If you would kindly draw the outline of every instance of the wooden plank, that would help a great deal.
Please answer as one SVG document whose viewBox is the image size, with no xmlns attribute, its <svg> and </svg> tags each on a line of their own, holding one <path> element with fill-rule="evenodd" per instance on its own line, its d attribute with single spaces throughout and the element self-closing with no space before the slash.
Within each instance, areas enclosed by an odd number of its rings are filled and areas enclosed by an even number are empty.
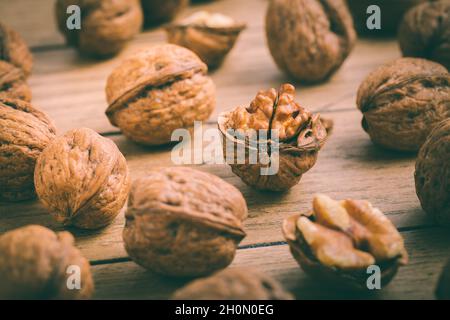
<svg viewBox="0 0 450 320">
<path fill-rule="evenodd" d="M 414 155 L 400 154 L 384 150 L 374 146 L 360 127 L 360 115 L 357 110 L 327 113 L 327 116 L 335 120 L 335 129 L 333 134 L 320 154 L 315 167 L 305 174 L 300 183 L 285 194 L 259 192 L 247 186 L 236 176 L 231 171 L 227 165 L 200 165 L 195 168 L 215 174 L 237 187 L 244 195 L 248 204 L 250 217 L 244 225 L 248 235 L 241 244 L 245 246 L 261 243 L 284 241 L 280 229 L 282 220 L 293 213 L 309 210 L 313 194 L 321 192 L 328 194 L 338 199 L 346 198 L 367 199 L 386 213 L 399 228 L 408 228 L 429 225 L 427 218 L 421 209 L 414 188 L 413 174 L 414 170 Z M 124 219 L 121 214 L 110 227 L 92 232 L 73 230 L 78 239 L 78 245 L 86 256 L 92 260 L 114 259 L 126 256 L 122 243 L 122 230 Z M 0 207 L 0 232 L 33 223 L 41 224 L 56 230 L 62 229 L 37 202 L 27 202 L 14 204 L 3 203 Z M 132 143 L 121 136 L 112 137 L 126 157 L 133 177 L 141 176 L 150 168 L 157 166 L 165 166 L 170 164 L 170 147 L 147 148 Z"/>
<path fill-rule="evenodd" d="M 448 257 L 448 245 L 450 241 L 450 236 L 445 229 L 433 229 L 404 232 L 405 244 L 410 256 L 410 263 L 400 269 L 396 277 L 388 286 L 379 291 L 367 293 L 348 292 L 339 288 L 330 287 L 308 276 L 300 269 L 290 253 L 287 245 L 274 246 L 239 250 L 231 267 L 253 267 L 265 272 L 281 282 L 285 289 L 293 293 L 297 299 L 433 299 L 435 286 L 443 265 Z M 178 288 L 188 282 L 184 279 L 175 279 L 159 276 L 138 266 L 132 262 L 122 262 L 110 264 L 93 266 L 93 272 L 96 285 L 96 292 L 94 298 L 103 299 L 119 298 L 134 299 L 166 299 Z"/>
</svg>

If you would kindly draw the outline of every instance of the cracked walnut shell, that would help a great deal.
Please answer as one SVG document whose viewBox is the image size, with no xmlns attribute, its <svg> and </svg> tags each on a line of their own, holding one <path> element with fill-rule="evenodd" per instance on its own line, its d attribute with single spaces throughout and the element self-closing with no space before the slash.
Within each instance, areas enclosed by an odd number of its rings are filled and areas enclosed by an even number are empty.
<svg viewBox="0 0 450 320">
<path fill-rule="evenodd" d="M 125 205 L 130 187 L 130 179 L 126 160 L 112 141 L 101 136 L 91 129 L 83 128 L 69 131 L 63 136 L 58 137 L 44 150 L 37 160 L 34 179 L 38 196 L 44 206 L 49 210 L 56 220 L 64 224 L 86 229 L 94 229 L 106 226 L 114 219 Z"/>
<path fill-rule="evenodd" d="M 417 151 L 423 143 L 430 132 L 436 124 L 450 116 L 450 75 L 444 67 L 436 63 L 427 60 L 416 58 L 401 58 L 375 69 L 360 85 L 357 96 L 357 106 L 363 114 L 362 126 L 370 136 L 373 142 L 386 148 L 403 151 Z"/>
<path fill-rule="evenodd" d="M 89 263 L 74 245 L 74 237 L 68 232 L 60 232 L 56 233 L 42 226 L 32 225 L 6 232 L 0 236 L 0 299 L 85 299 L 90 298 L 94 290 L 94 286 Z M 75 267 L 79 268 L 80 274 L 80 288 L 69 289 L 70 277 L 76 273 L 70 270 Z"/>
<path fill-rule="evenodd" d="M 207 66 L 192 52 L 185 48 L 169 44 L 155 46 L 148 50 L 140 52 L 122 63 L 109 77 L 107 82 L 106 93 L 109 106 L 106 113 L 112 125 L 118 126 L 127 137 L 139 143 L 149 145 L 158 145 L 170 143 L 173 131 L 180 128 L 192 129 L 195 121 L 202 121 L 208 119 L 215 106 L 215 87 L 210 77 L 207 76 Z"/>
<path fill-rule="evenodd" d="M 293 298 L 291 294 L 285 291 L 279 283 L 270 277 L 259 271 L 251 268 L 233 268 L 221 271 L 214 274 L 207 278 L 196 280 L 175 292 L 172 298 L 174 300 L 292 300 Z"/>
<path fill-rule="evenodd" d="M 27 78 L 31 73 L 32 68 L 33 64 L 33 59 L 28 47 L 20 35 L 15 31 L 4 24 L 0 23 L 0 60 L 7 62 L 21 69 Z"/>
<path fill-rule="evenodd" d="M 35 108 L 30 104 L 22 100 L 0 98 L 0 200 L 15 201 L 31 199 L 35 197 L 35 190 L 33 176 L 36 160 L 41 153 L 56 136 L 56 130 L 52 122 L 46 114 Z"/>
<path fill-rule="evenodd" d="M 415 178 L 416 192 L 420 200 L 422 207 L 438 224 L 450 226 L 450 127 L 450 118 L 447 119 L 436 125 L 421 148 L 416 161 L 415 174 Z"/>
<path fill-rule="evenodd" d="M 298 80 L 306 82 L 318 82 L 327 79 L 340 67 L 351 51 L 356 41 L 356 34 L 351 16 L 344 0 L 271 0 L 266 14 L 266 35 L 270 51 L 278 67 L 285 72 Z"/>
<path fill-rule="evenodd" d="M 238 107 L 232 111 L 221 113 L 218 120 L 219 129 L 222 135 L 224 156 L 234 173 L 240 177 L 245 183 L 258 189 L 265 190 L 282 191 L 291 188 L 300 181 L 302 175 L 306 172 L 315 164 L 319 151 L 326 141 L 327 135 L 327 129 L 331 129 L 331 122 L 326 122 L 330 127 L 326 128 L 322 123 L 318 114 L 312 114 L 294 101 L 295 89 L 291 84 L 283 84 L 278 92 L 273 88 L 266 91 L 260 91 L 248 107 Z M 267 150 L 270 159 L 266 160 L 262 156 L 256 161 L 252 161 L 252 155 Z M 245 162 L 241 159 L 242 155 L 234 149 L 245 151 Z M 278 171 L 263 173 L 263 171 L 275 169 L 278 164 Z"/>
<path fill-rule="evenodd" d="M 216 68 L 221 65 L 226 56 L 234 46 L 237 39 L 241 31 L 245 29 L 245 24 L 237 22 L 227 16 L 220 14 L 211 14 L 204 11 L 200 11 L 181 21 L 170 25 L 166 29 L 168 38 L 168 42 L 188 48 L 197 54 L 203 62 L 207 64 L 209 68 Z"/>
<path fill-rule="evenodd" d="M 0 98 L 10 98 L 23 100 L 29 102 L 31 101 L 31 90 L 26 82 L 26 78 L 22 70 L 7 62 L 0 60 Z"/>
<path fill-rule="evenodd" d="M 141 0 L 141 2 L 144 14 L 145 26 L 152 26 L 156 24 L 169 21 L 176 17 L 179 13 L 187 7 L 189 3 L 189 0 Z"/>
<path fill-rule="evenodd" d="M 441 1 L 426 2 L 411 9 L 404 17 L 400 27 L 398 36 L 401 49 L 404 56 L 417 57 L 425 58 L 439 63 L 443 65 L 448 69 L 450 68 L 450 0 Z"/>
<path fill-rule="evenodd" d="M 233 260 L 238 243 L 245 237 L 242 221 L 247 217 L 247 208 L 246 203 L 242 195 L 236 188 L 213 175 L 185 167 L 152 169 L 148 175 L 135 181 L 132 186 L 123 234 L 126 249 L 131 258 L 140 265 L 161 274 L 180 277 L 202 276 L 227 267 Z"/>
<path fill-rule="evenodd" d="M 306 272 L 318 278 L 356 288 L 367 289 L 366 281 L 368 277 L 367 268 L 374 264 L 381 268 L 381 285 L 386 285 L 395 275 L 399 266 L 405 265 L 408 261 L 408 256 L 404 247 L 403 238 L 389 219 L 378 209 L 373 207 L 368 201 L 352 200 L 335 201 L 327 196 L 318 194 L 313 199 L 313 213 L 294 215 L 284 220 L 283 227 L 283 233 L 289 244 L 292 254 Z"/>
<path fill-rule="evenodd" d="M 55 9 L 59 29 L 65 37 L 68 44 L 78 48 L 84 54 L 101 57 L 111 56 L 122 50 L 125 46 L 141 29 L 143 22 L 143 13 L 138 0 L 58 0 Z M 67 8 L 72 5 L 76 5 L 80 7 L 81 11 L 81 29 L 69 29 L 67 25 L 68 14 L 67 13 Z"/>
</svg>

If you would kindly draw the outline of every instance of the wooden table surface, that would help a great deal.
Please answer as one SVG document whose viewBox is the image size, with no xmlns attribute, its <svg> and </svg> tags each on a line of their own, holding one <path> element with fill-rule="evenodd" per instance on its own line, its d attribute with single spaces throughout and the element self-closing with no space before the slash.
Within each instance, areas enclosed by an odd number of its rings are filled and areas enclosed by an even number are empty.
<svg viewBox="0 0 450 320">
<path fill-rule="evenodd" d="M 438 276 L 449 253 L 450 235 L 448 231 L 434 226 L 422 210 L 415 192 L 413 175 L 416 155 L 391 152 L 374 146 L 360 125 L 361 115 L 355 105 L 357 87 L 365 76 L 380 64 L 401 56 L 396 41 L 387 39 L 359 39 L 354 51 L 339 71 L 328 82 L 313 86 L 297 86 L 297 98 L 301 104 L 334 120 L 335 126 L 333 134 L 320 154 L 316 165 L 304 175 L 300 183 L 285 194 L 261 193 L 247 186 L 225 165 L 202 164 L 194 167 L 214 174 L 237 187 L 245 196 L 249 209 L 249 217 L 244 224 L 248 236 L 241 243 L 231 267 L 246 266 L 256 267 L 276 278 L 299 299 L 334 298 L 417 299 L 432 299 Z M 61 133 L 72 128 L 89 127 L 114 141 L 126 157 L 133 177 L 141 176 L 151 167 L 170 164 L 170 147 L 142 147 L 127 140 L 118 129 L 110 125 L 104 113 L 107 106 L 104 91 L 107 76 L 120 61 L 136 51 L 166 41 L 162 29 L 148 30 L 142 33 L 117 57 L 103 61 L 87 60 L 79 57 L 76 51 L 66 46 L 57 31 L 53 19 L 53 0 L 28 0 L 12 1 L 0 0 L 1 20 L 19 31 L 31 47 L 34 57 L 34 70 L 30 83 L 33 93 L 33 103 L 47 112 L 54 120 Z M 411 262 L 401 269 L 392 283 L 382 290 L 369 294 L 353 293 L 325 287 L 306 275 L 292 257 L 280 229 L 283 218 L 311 207 L 312 196 L 320 191 L 338 199 L 349 198 L 369 200 L 387 214 L 403 235 Z M 218 112 L 238 106 L 248 104 L 258 90 L 277 86 L 289 80 L 276 67 L 267 49 L 264 32 L 264 17 L 267 0 L 223 0 L 208 4 L 193 6 L 183 14 L 203 9 L 225 13 L 245 22 L 249 25 L 223 66 L 211 75 L 217 87 L 217 109 L 205 126 L 214 127 Z M 91 232 L 70 229 L 76 237 L 78 247 L 91 262 L 96 286 L 95 298 L 123 298 L 154 299 L 167 298 L 187 281 L 161 277 L 143 269 L 131 261 L 124 250 L 122 239 L 124 218 L 122 213 L 108 228 Z M 0 233 L 29 224 L 40 224 L 55 230 L 63 230 L 37 201 L 20 203 L 0 203 Z"/>
</svg>

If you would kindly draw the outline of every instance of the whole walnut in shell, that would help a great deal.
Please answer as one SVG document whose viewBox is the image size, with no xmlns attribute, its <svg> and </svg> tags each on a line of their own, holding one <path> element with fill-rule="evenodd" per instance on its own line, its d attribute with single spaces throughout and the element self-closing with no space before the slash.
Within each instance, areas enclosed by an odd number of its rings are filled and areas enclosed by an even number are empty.
<svg viewBox="0 0 450 320">
<path fill-rule="evenodd" d="M 121 51 L 132 38 L 140 32 L 143 22 L 143 15 L 139 0 L 57 0 L 55 9 L 59 30 L 65 37 L 68 44 L 77 48 L 84 54 L 100 57 L 105 57 L 114 55 Z M 81 11 L 81 29 L 69 29 L 67 25 L 67 20 L 70 16 L 67 12 L 67 8 L 72 5 L 76 5 L 80 7 Z"/>
<path fill-rule="evenodd" d="M 141 0 L 142 7 L 144 12 L 145 24 L 147 26 L 151 26 L 160 23 L 169 21 L 173 19 L 179 13 L 188 6 L 190 0 Z"/>
<path fill-rule="evenodd" d="M 348 5 L 353 17 L 358 33 L 365 35 L 376 36 L 396 35 L 402 18 L 408 10 L 418 4 L 428 1 L 429 0 L 347 0 Z M 381 29 L 368 29 L 367 24 L 368 19 L 374 12 L 367 14 L 367 9 L 374 4 L 380 8 L 381 13 L 380 17 L 381 21 Z"/>
<path fill-rule="evenodd" d="M 421 203 L 423 209 L 440 224 L 450 226 L 450 132 L 450 118 L 447 119 L 436 125 L 421 148 L 416 161 L 415 178 L 416 191 Z"/>
<path fill-rule="evenodd" d="M 183 277 L 203 276 L 224 268 L 230 264 L 234 257 L 237 246 L 241 240 L 245 237 L 242 222 L 247 216 L 247 208 L 246 203 L 242 195 L 236 188 L 213 175 L 188 168 L 180 167 L 152 169 L 148 175 L 135 181 L 132 186 L 123 234 L 126 249 L 131 258 L 140 265 L 161 274 L 172 276 Z"/>
<path fill-rule="evenodd" d="M 401 58 L 375 69 L 360 85 L 357 96 L 357 106 L 363 114 L 362 126 L 370 136 L 373 142 L 386 148 L 403 151 L 417 151 L 423 143 L 432 129 L 437 123 L 450 116 L 450 75 L 445 67 L 427 60 L 415 58 Z"/>
<path fill-rule="evenodd" d="M 292 294 L 286 292 L 279 283 L 270 277 L 259 271 L 251 268 L 234 268 L 225 270 L 215 273 L 209 277 L 193 281 L 184 287 L 175 292 L 172 299 L 177 300 L 293 300 Z"/>
<path fill-rule="evenodd" d="M 64 224 L 87 229 L 95 229 L 108 225 L 118 214 L 126 202 L 130 186 L 130 179 L 126 160 L 112 141 L 101 136 L 91 129 L 82 128 L 69 131 L 63 136 L 58 137 L 44 150 L 37 160 L 34 178 L 37 193 L 40 200 L 56 219 Z"/>
<path fill-rule="evenodd" d="M 219 114 L 218 124 L 223 140 L 224 157 L 234 173 L 240 177 L 246 184 L 262 190 L 282 191 L 291 188 L 299 182 L 303 174 L 313 167 L 316 161 L 319 151 L 327 139 L 327 129 L 322 123 L 318 114 L 314 115 L 294 101 L 295 89 L 291 84 L 283 84 L 278 92 L 273 88 L 266 91 L 260 91 L 248 107 L 238 107 L 229 112 Z M 254 160 L 254 156 L 262 153 L 267 153 L 269 160 L 259 156 Z"/>
<path fill-rule="evenodd" d="M 324 195 L 315 195 L 313 202 L 313 213 L 295 215 L 286 219 L 283 224 L 283 232 L 293 255 L 305 272 L 309 273 L 321 280 L 354 288 L 367 290 L 368 266 L 375 265 L 381 268 L 381 286 L 386 285 L 395 275 L 399 266 L 405 265 L 408 261 L 408 256 L 404 246 L 403 239 L 393 224 L 379 209 L 375 208 L 367 201 L 347 199 L 339 202 Z"/>
<path fill-rule="evenodd" d="M 106 89 L 107 100 L 109 104 L 106 114 L 113 125 L 118 126 L 127 137 L 139 143 L 150 145 L 158 145 L 170 143 L 173 131 L 180 128 L 192 129 L 195 121 L 202 121 L 208 119 L 215 106 L 215 87 L 210 77 L 207 76 L 207 67 L 194 53 L 187 49 L 174 45 L 167 44 L 155 46 L 148 50 L 140 52 L 123 62 L 108 78 Z"/>
<path fill-rule="evenodd" d="M 0 98 L 0 200 L 15 201 L 30 199 L 35 197 L 35 190 L 33 176 L 36 160 L 41 153 L 56 136 L 56 130 L 52 122 L 46 114 L 35 108 L 27 102 L 15 99 Z"/>
<path fill-rule="evenodd" d="M 298 80 L 305 82 L 318 82 L 327 79 L 340 67 L 351 51 L 355 43 L 356 35 L 351 16 L 344 0 L 271 0 L 266 14 L 266 35 L 270 51 L 279 68 Z"/>
<path fill-rule="evenodd" d="M 399 38 L 400 46 L 404 56 L 417 57 L 425 58 L 439 63 L 443 65 L 448 69 L 450 68 L 450 0 L 427 2 L 417 6 L 410 10 L 404 17 L 399 30 Z"/>
<path fill-rule="evenodd" d="M 20 35 L 15 31 L 4 24 L 0 23 L 0 60 L 7 62 L 21 69 L 27 78 L 31 73 L 32 68 L 33 64 L 33 59 L 28 47 Z"/>
<path fill-rule="evenodd" d="M 448 260 L 443 269 L 439 278 L 438 283 L 436 290 L 436 297 L 439 299 L 446 300 L 450 300 L 450 260 Z"/>
<path fill-rule="evenodd" d="M 226 56 L 233 47 L 241 31 L 245 28 L 245 24 L 237 22 L 227 16 L 220 14 L 211 14 L 204 11 L 200 11 L 181 21 L 170 25 L 166 29 L 168 37 L 168 42 L 188 48 L 197 54 L 203 62 L 207 64 L 209 68 L 216 68 L 221 65 Z"/>
<path fill-rule="evenodd" d="M 0 60 L 0 98 L 11 98 L 23 100 L 29 102 L 31 101 L 31 91 L 26 81 L 25 75 L 22 70 L 7 62 Z"/>
<path fill-rule="evenodd" d="M 94 286 L 89 263 L 74 245 L 74 237 L 68 232 L 60 232 L 56 233 L 42 226 L 32 225 L 6 232 L 0 236 L 0 299 L 85 299 L 90 298 L 94 290 Z M 79 270 L 80 279 L 79 288 L 70 278 Z"/>
</svg>

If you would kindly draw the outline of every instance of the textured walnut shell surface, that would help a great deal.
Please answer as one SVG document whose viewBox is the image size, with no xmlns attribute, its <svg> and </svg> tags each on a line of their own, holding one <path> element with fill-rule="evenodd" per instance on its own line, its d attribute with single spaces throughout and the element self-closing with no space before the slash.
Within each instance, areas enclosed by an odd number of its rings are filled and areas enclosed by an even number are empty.
<svg viewBox="0 0 450 320">
<path fill-rule="evenodd" d="M 60 232 L 56 233 L 46 228 L 34 224 L 7 232 L 0 236 L 0 298 L 5 299 L 85 299 L 90 298 L 94 290 L 94 286 L 89 263 L 75 247 L 73 236 L 67 232 Z M 81 289 L 68 290 L 67 284 L 71 273 L 67 273 L 69 266 L 75 266 L 80 268 L 80 279 Z"/>
<path fill-rule="evenodd" d="M 124 48 L 127 43 L 141 30 L 143 19 L 142 9 L 138 0 L 58 0 L 56 4 L 56 13 L 59 29 L 66 38 L 68 44 L 78 47 L 81 52 L 86 54 L 100 57 L 114 55 Z M 78 5 L 82 13 L 81 30 L 69 30 L 66 25 L 68 16 L 66 12 L 68 5 Z"/>
<path fill-rule="evenodd" d="M 23 70 L 26 77 L 27 77 L 31 74 L 33 63 L 33 59 L 28 47 L 20 35 L 15 31 L 4 24 L 0 23 L 0 60 L 6 61 Z"/>
<path fill-rule="evenodd" d="M 266 17 L 266 34 L 270 51 L 279 68 L 298 80 L 306 82 L 316 82 L 325 80 L 333 74 L 342 64 L 351 51 L 356 40 L 356 33 L 353 26 L 352 18 L 344 0 L 271 0 L 268 9 Z"/>
<path fill-rule="evenodd" d="M 137 180 L 133 183 L 126 215 L 126 223 L 123 234 L 126 250 L 134 261 L 143 266 L 159 273 L 171 276 L 198 276 L 205 275 L 226 267 L 233 260 L 238 243 L 245 237 L 242 221 L 247 217 L 247 206 L 242 194 L 234 187 L 215 176 L 188 168 L 175 167 L 171 168 L 154 169 L 145 177 Z"/>
<path fill-rule="evenodd" d="M 31 90 L 26 82 L 26 78 L 22 70 L 7 62 L 0 60 L 0 98 L 10 98 L 23 100 L 29 102 L 31 101 Z"/>
<path fill-rule="evenodd" d="M 234 268 L 221 271 L 207 278 L 196 280 L 175 292 L 172 298 L 174 300 L 292 300 L 293 298 L 291 294 L 285 291 L 279 283 L 270 277 L 259 271 L 249 268 Z"/>
<path fill-rule="evenodd" d="M 151 26 L 160 23 L 172 20 L 179 13 L 188 6 L 190 0 L 141 0 L 142 7 L 144 12 L 145 22 L 145 26 Z"/>
<path fill-rule="evenodd" d="M 428 214 L 434 218 L 437 223 L 444 225 L 450 225 L 450 154 L 450 118 L 447 119 L 436 125 L 421 148 L 416 161 L 415 178 L 416 191 L 421 203 L 422 207 Z"/>
<path fill-rule="evenodd" d="M 214 27 L 191 24 L 174 23 L 166 28 L 168 38 L 168 42 L 188 48 L 194 52 L 207 64 L 209 68 L 216 68 L 220 66 L 224 60 L 226 56 L 234 46 L 237 39 L 241 31 L 245 29 L 246 25 L 237 23 L 233 26 L 223 27 Z"/>
<path fill-rule="evenodd" d="M 0 98 L 0 200 L 15 201 L 30 199 L 35 197 L 35 192 L 33 176 L 36 160 L 41 153 L 56 136 L 56 130 L 51 120 L 43 113 L 25 101 Z"/>
<path fill-rule="evenodd" d="M 446 118 L 450 117 L 450 76 L 445 67 L 427 60 L 415 58 L 401 58 L 382 66 L 371 73 L 361 84 L 357 96 L 357 104 L 363 115 L 363 127 L 375 143 L 390 149 L 406 151 L 417 151 L 420 147 L 435 124 Z"/>
<path fill-rule="evenodd" d="M 353 17 L 358 33 L 365 35 L 376 36 L 396 35 L 401 19 L 408 10 L 418 4 L 428 1 L 429 0 L 354 0 L 347 0 L 348 5 Z M 377 29 L 371 30 L 367 28 L 367 20 L 369 16 L 367 13 L 367 8 L 372 5 L 377 5 L 381 11 L 381 29 Z"/>
<path fill-rule="evenodd" d="M 35 172 L 35 179 L 36 191 L 40 200 L 50 211 L 56 220 L 66 225 L 72 225 L 80 228 L 93 229 L 102 227 L 110 223 L 118 214 L 126 202 L 130 186 L 130 179 L 126 160 L 112 141 L 99 135 L 91 129 L 82 128 L 80 129 L 72 130 L 54 140 L 44 151 L 37 160 Z"/>
<path fill-rule="evenodd" d="M 207 76 L 207 67 L 194 53 L 187 49 L 174 45 L 166 44 L 155 46 L 148 50 L 140 52 L 122 63 L 108 78 L 106 89 L 106 94 L 109 105 L 106 114 L 113 125 L 120 127 L 124 134 L 132 140 L 143 144 L 158 145 L 171 142 L 171 133 L 178 128 L 192 128 L 195 121 L 203 121 L 209 117 L 215 106 L 215 87 L 210 77 Z"/>
<path fill-rule="evenodd" d="M 446 0 L 444 1 L 427 2 L 411 9 L 404 17 L 399 30 L 399 43 L 404 56 L 419 57 L 435 61 L 443 65 L 448 69 L 450 68 L 450 1 Z"/>
</svg>

